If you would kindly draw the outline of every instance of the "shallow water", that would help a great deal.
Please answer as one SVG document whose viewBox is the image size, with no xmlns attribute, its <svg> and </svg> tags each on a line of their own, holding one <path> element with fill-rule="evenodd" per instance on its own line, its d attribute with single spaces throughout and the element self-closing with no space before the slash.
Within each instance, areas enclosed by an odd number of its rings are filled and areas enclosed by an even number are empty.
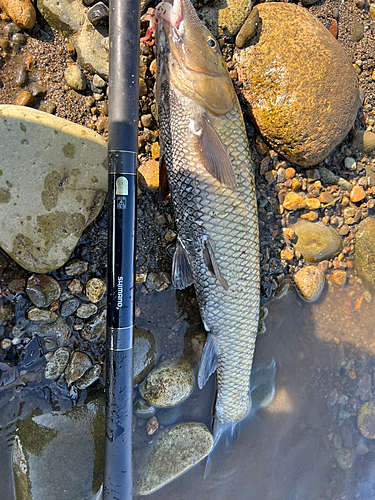
<svg viewBox="0 0 375 500">
<path fill-rule="evenodd" d="M 149 496 L 150 499 L 189 500 L 195 499 L 224 500 L 231 498 L 238 500 L 330 500 L 375 499 L 375 440 L 364 439 L 356 428 L 356 415 L 363 399 L 370 398 L 364 392 L 360 382 L 365 374 L 374 374 L 374 332 L 372 322 L 372 303 L 363 299 L 363 289 L 355 282 L 342 289 L 326 287 L 322 297 L 314 304 L 304 303 L 293 291 L 279 299 L 273 299 L 267 303 L 269 314 L 266 320 L 267 332 L 258 337 L 254 365 L 267 364 L 274 358 L 276 362 L 276 393 L 274 401 L 243 428 L 231 455 L 218 472 L 203 481 L 205 461 L 162 489 Z M 184 337 L 203 327 L 197 323 L 197 310 L 188 293 L 165 292 L 150 294 L 138 294 L 136 301 L 141 313 L 136 326 L 150 328 L 156 335 L 159 350 L 178 357 L 184 351 Z M 45 412 L 52 411 L 38 385 L 33 388 L 0 392 L 0 475 L 2 487 L 1 500 L 14 500 L 9 454 L 17 419 L 24 419 L 35 407 Z M 212 378 L 202 392 L 196 388 L 191 397 L 177 409 L 174 418 L 178 421 L 201 421 L 210 426 L 215 386 Z M 344 471 L 339 467 L 337 457 L 342 448 L 355 455 L 352 466 Z M 135 453 L 138 461 L 143 452 L 138 449 Z"/>
</svg>

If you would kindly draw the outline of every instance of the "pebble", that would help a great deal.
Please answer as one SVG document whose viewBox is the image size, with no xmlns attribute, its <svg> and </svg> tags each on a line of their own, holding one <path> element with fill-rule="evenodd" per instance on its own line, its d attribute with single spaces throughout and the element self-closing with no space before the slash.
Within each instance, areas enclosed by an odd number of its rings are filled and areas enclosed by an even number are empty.
<svg viewBox="0 0 375 500">
<path fill-rule="evenodd" d="M 365 153 L 373 151 L 375 148 L 375 133 L 374 133 L 370 131 L 356 130 L 354 131 L 353 140 L 353 145 Z"/>
<path fill-rule="evenodd" d="M 259 13 L 258 9 L 255 6 L 251 11 L 246 20 L 242 26 L 236 37 L 235 42 L 236 47 L 241 48 L 246 44 L 250 42 L 257 32 L 258 27 L 260 22 Z"/>
<path fill-rule="evenodd" d="M 141 328 L 135 328 L 134 333 L 134 340 L 133 371 L 133 385 L 136 385 L 143 381 L 153 368 L 155 362 L 156 350 L 156 344 L 154 336 L 151 332 Z"/>
<path fill-rule="evenodd" d="M 97 74 L 96 73 L 93 77 L 93 83 L 95 87 L 102 89 L 104 89 L 106 85 L 106 81 Z"/>
<path fill-rule="evenodd" d="M 167 430 L 159 439 L 156 443 L 145 469 L 140 478 L 138 484 L 138 493 L 142 495 L 147 495 L 156 491 L 191 468 L 208 455 L 213 447 L 213 437 L 204 424 L 196 423 L 189 423 L 187 424 L 181 424 Z"/>
<path fill-rule="evenodd" d="M 146 96 L 147 96 L 147 86 L 145 80 L 143 78 L 139 78 L 139 97 Z"/>
<path fill-rule="evenodd" d="M 159 423 L 156 417 L 154 416 L 153 416 L 147 421 L 146 425 L 146 429 L 147 435 L 153 435 L 159 427 Z"/>
<path fill-rule="evenodd" d="M 75 383 L 76 387 L 81 390 L 85 389 L 95 382 L 97 380 L 100 378 L 102 372 L 102 368 L 100 364 L 95 364 L 89 368 Z"/>
<path fill-rule="evenodd" d="M 360 222 L 355 237 L 355 265 L 358 274 L 367 288 L 372 292 L 375 293 L 375 220 L 369 216 L 368 218 Z"/>
<path fill-rule="evenodd" d="M 334 455 L 338 465 L 340 469 L 344 470 L 348 469 L 352 467 L 355 456 L 354 450 L 345 448 L 341 448 L 337 450 L 336 450 Z"/>
<path fill-rule="evenodd" d="M 106 337 L 106 311 L 107 310 L 103 309 L 100 314 L 89 320 L 85 325 L 83 329 L 80 334 L 82 338 L 88 342 L 96 344 L 104 342 Z"/>
<path fill-rule="evenodd" d="M 159 164 L 156 160 L 150 159 L 140 165 L 138 169 L 138 179 L 141 186 L 146 189 L 152 191 L 157 191 L 159 188 Z"/>
<path fill-rule="evenodd" d="M 306 206 L 306 199 L 301 195 L 292 191 L 287 194 L 284 200 L 283 205 L 284 208 L 291 211 L 303 208 Z"/>
<path fill-rule="evenodd" d="M 165 361 L 151 371 L 139 388 L 141 396 L 152 405 L 158 407 L 168 407 L 176 405 L 188 398 L 194 387 L 194 378 L 191 365 L 187 362 L 183 360 L 177 363 L 172 361 Z"/>
<path fill-rule="evenodd" d="M 153 124 L 153 118 L 152 114 L 145 114 L 141 116 L 141 122 L 143 126 L 147 128 L 151 128 Z"/>
<path fill-rule="evenodd" d="M 359 410 L 357 417 L 357 425 L 358 429 L 362 435 L 364 437 L 368 439 L 375 439 L 375 400 L 373 399 L 369 401 L 362 404 Z"/>
<path fill-rule="evenodd" d="M 355 185 L 350 192 L 350 200 L 354 203 L 356 203 L 363 200 L 366 196 L 366 194 L 362 187 Z"/>
<path fill-rule="evenodd" d="M 76 91 L 82 91 L 86 89 L 86 79 L 80 68 L 76 65 L 71 65 L 65 70 L 64 75 L 65 80 L 69 87 Z"/>
<path fill-rule="evenodd" d="M 77 259 L 74 259 L 70 261 L 65 265 L 65 273 L 70 276 L 81 274 L 87 271 L 88 267 L 88 262 Z"/>
<path fill-rule="evenodd" d="M 20 87 L 22 87 L 26 83 L 28 78 L 28 74 L 26 68 L 23 66 L 16 72 L 14 80 L 16 85 Z"/>
<path fill-rule="evenodd" d="M 0 343 L 0 347 L 5 350 L 7 350 L 12 346 L 12 342 L 11 339 L 7 338 L 3 338 Z"/>
<path fill-rule="evenodd" d="M 151 145 L 151 155 L 153 160 L 156 160 L 160 158 L 160 146 L 158 142 L 156 142 Z"/>
<path fill-rule="evenodd" d="M 57 342 L 59 347 L 63 347 L 70 343 L 71 331 L 70 321 L 64 318 L 59 317 L 55 322 L 43 324 L 33 325 L 33 328 L 31 328 L 31 332 L 32 332 L 43 338 L 47 338 L 54 341 L 55 339 Z"/>
<path fill-rule="evenodd" d="M 92 366 L 91 360 L 88 355 L 84 353 L 79 351 L 75 351 L 72 356 L 68 367 L 65 372 L 65 379 L 68 385 L 70 385 L 74 382 L 81 378 L 84 373 Z"/>
<path fill-rule="evenodd" d="M 52 355 L 48 361 L 45 368 L 44 375 L 45 379 L 56 379 L 63 373 L 65 369 L 68 364 L 70 357 L 70 351 L 67 347 L 63 347 L 56 350 Z"/>
<path fill-rule="evenodd" d="M 357 21 L 354 21 L 353 23 L 352 34 L 352 39 L 354 42 L 358 42 L 363 38 L 364 34 L 364 28 L 363 24 Z"/>
<path fill-rule="evenodd" d="M 39 107 L 39 111 L 41 111 L 50 114 L 54 114 L 56 111 L 56 105 L 54 102 L 48 101 L 46 102 L 41 102 L 40 106 Z"/>
<path fill-rule="evenodd" d="M 35 98 L 30 91 L 26 90 L 20 92 L 17 96 L 15 100 L 15 104 L 18 106 L 27 106 L 31 107 L 35 102 Z"/>
<path fill-rule="evenodd" d="M 138 398 L 134 403 L 133 408 L 134 412 L 137 417 L 147 419 L 154 415 L 156 410 L 155 409 L 155 408 L 146 401 L 141 398 Z"/>
<path fill-rule="evenodd" d="M 77 278 L 75 279 L 73 279 L 67 286 L 68 290 L 72 293 L 74 294 L 78 294 L 82 293 L 83 289 L 83 285 L 81 281 Z"/>
<path fill-rule="evenodd" d="M 280 254 L 280 258 L 284 260 L 289 261 L 293 259 L 294 257 L 294 249 L 291 247 L 287 245 L 284 249 L 281 250 Z"/>
<path fill-rule="evenodd" d="M 108 25 L 109 19 L 109 10 L 107 6 L 102 2 L 99 2 L 95 4 L 87 11 L 87 16 L 90 22 L 95 26 L 104 26 Z"/>
<path fill-rule="evenodd" d="M 325 282 L 325 277 L 323 272 L 316 266 L 306 266 L 301 269 L 296 273 L 294 277 L 294 281 L 298 294 L 301 298 L 307 302 L 313 302 L 317 300 L 320 296 L 323 290 Z"/>
<path fill-rule="evenodd" d="M 341 238 L 333 228 L 327 227 L 319 222 L 314 223 L 307 221 L 301 220 L 290 226 L 295 231 L 297 238 L 296 243 L 293 243 L 295 250 L 300 252 L 304 258 L 308 263 L 314 263 L 334 256 L 340 253 L 342 249 L 342 245 Z"/>
<path fill-rule="evenodd" d="M 60 297 L 61 293 L 61 288 L 58 282 L 52 277 L 48 275 L 44 274 L 34 274 L 28 279 L 25 291 L 29 297 L 33 304 L 39 308 L 45 308 L 49 306 Z"/>
<path fill-rule="evenodd" d="M 344 167 L 348 170 L 355 170 L 356 168 L 356 162 L 354 158 L 350 157 L 346 157 L 344 161 Z"/>
<path fill-rule="evenodd" d="M 36 12 L 34 6 L 30 0 L 2 0 L 2 6 L 4 10 L 16 25 L 22 28 L 27 29 L 33 28 L 35 24 L 36 20 Z"/>
<path fill-rule="evenodd" d="M 331 276 L 330 281 L 332 282 L 339 287 L 343 287 L 345 285 L 347 278 L 347 274 L 345 270 L 341 270 L 337 269 L 338 270 L 334 270 Z"/>
<path fill-rule="evenodd" d="M 71 297 L 73 298 L 68 299 L 62 303 L 60 311 L 60 316 L 65 317 L 69 316 L 75 312 L 80 305 L 80 301 L 75 297 Z"/>
<path fill-rule="evenodd" d="M 96 128 L 98 132 L 99 133 L 103 133 L 108 131 L 108 117 L 104 116 L 100 116 L 97 121 L 96 124 Z"/>
<path fill-rule="evenodd" d="M 76 313 L 79 318 L 83 318 L 84 319 L 88 318 L 93 315 L 97 312 L 97 308 L 96 304 L 83 304 L 77 309 Z"/>
<path fill-rule="evenodd" d="M 86 287 L 85 293 L 88 298 L 91 302 L 96 303 L 100 301 L 103 297 L 107 289 L 105 284 L 104 281 L 98 278 L 92 278 L 87 282 Z"/>
<path fill-rule="evenodd" d="M 32 307 L 28 312 L 28 319 L 34 322 L 36 322 L 51 323 L 56 321 L 58 317 L 57 313 L 49 310 L 41 309 L 40 309 L 36 307 Z"/>
<path fill-rule="evenodd" d="M 306 201 L 306 206 L 311 209 L 316 210 L 314 209 L 319 209 L 321 204 L 319 199 L 315 198 L 307 198 Z"/>
</svg>

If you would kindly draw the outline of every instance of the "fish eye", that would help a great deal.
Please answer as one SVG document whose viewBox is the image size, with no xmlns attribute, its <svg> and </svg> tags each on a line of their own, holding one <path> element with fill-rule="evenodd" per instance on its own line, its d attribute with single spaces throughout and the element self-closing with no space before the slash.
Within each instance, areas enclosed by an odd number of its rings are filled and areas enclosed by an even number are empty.
<svg viewBox="0 0 375 500">
<path fill-rule="evenodd" d="M 209 37 L 208 36 L 207 41 L 208 45 L 212 48 L 215 48 L 217 44 L 215 40 L 213 38 Z"/>
</svg>

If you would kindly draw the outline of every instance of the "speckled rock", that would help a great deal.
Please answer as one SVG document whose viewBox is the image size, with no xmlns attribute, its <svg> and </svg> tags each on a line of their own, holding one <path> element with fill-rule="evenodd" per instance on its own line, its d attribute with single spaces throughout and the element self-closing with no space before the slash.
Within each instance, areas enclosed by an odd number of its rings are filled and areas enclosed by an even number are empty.
<svg viewBox="0 0 375 500">
<path fill-rule="evenodd" d="M 360 104 L 358 82 L 350 60 L 339 43 L 320 22 L 305 9 L 294 4 L 269 2 L 257 5 L 262 24 L 260 36 L 246 48 L 236 51 L 238 77 L 243 84 L 243 93 L 249 104 L 252 113 L 262 134 L 276 151 L 295 163 L 304 166 L 314 165 L 323 160 L 346 136 L 353 124 Z"/>
<path fill-rule="evenodd" d="M 27 328 L 28 332 L 36 334 L 43 338 L 56 340 L 60 348 L 69 344 L 69 340 L 71 336 L 72 328 L 69 322 L 65 318 L 61 318 L 61 317 L 52 323 L 48 324 L 31 324 L 31 326 Z M 54 314 L 57 316 L 55 312 Z"/>
<path fill-rule="evenodd" d="M 212 3 L 203 7 L 197 11 L 200 18 L 204 21 L 211 32 L 215 36 L 225 35 L 230 36 L 235 36 L 240 29 L 250 12 L 251 8 L 250 2 L 247 0 L 216 0 Z"/>
<path fill-rule="evenodd" d="M 349 469 L 352 465 L 355 457 L 355 453 L 354 450 L 346 448 L 341 448 L 335 451 L 335 456 L 338 466 L 343 470 Z"/>
<path fill-rule="evenodd" d="M 88 355 L 84 353 L 79 351 L 75 351 L 72 356 L 68 367 L 65 372 L 65 379 L 68 385 L 69 385 L 81 378 L 84 373 L 92 366 L 92 362 Z"/>
<path fill-rule="evenodd" d="M 58 316 L 57 313 L 49 310 L 37 308 L 38 307 L 32 307 L 28 312 L 28 319 L 34 322 L 51 323 L 57 320 Z"/>
<path fill-rule="evenodd" d="M 107 188 L 107 146 L 105 140 L 93 131 L 63 119 L 34 109 L 7 105 L 0 105 L 0 134 L 2 138 L 0 146 L 1 163 L 0 178 L 0 245 L 12 258 L 29 271 L 40 273 L 47 273 L 63 265 L 69 257 L 84 229 L 97 215 L 104 201 Z M 43 148 L 40 147 L 40 137 L 43 137 Z M 16 161 L 18 168 L 13 168 Z"/>
<path fill-rule="evenodd" d="M 86 295 L 91 302 L 96 303 L 100 301 L 104 295 L 106 291 L 106 287 L 105 282 L 98 278 L 92 278 L 87 282 L 86 287 L 86 292 L 85 290 Z"/>
<path fill-rule="evenodd" d="M 51 276 L 43 274 L 34 274 L 28 279 L 25 291 L 35 306 L 43 308 L 47 307 L 60 297 L 61 292 L 61 288 L 58 282 Z"/>
<path fill-rule="evenodd" d="M 95 343 L 101 343 L 105 341 L 106 333 L 106 311 L 105 309 L 99 314 L 91 319 L 87 321 L 81 333 L 81 337 L 85 340 L 89 342 Z"/>
<path fill-rule="evenodd" d="M 355 264 L 358 274 L 364 283 L 369 289 L 371 292 L 375 293 L 375 219 L 370 217 L 360 222 L 356 233 L 355 248 Z"/>
<path fill-rule="evenodd" d="M 71 276 L 77 275 L 85 272 L 88 268 L 88 262 L 77 259 L 72 259 L 72 260 L 68 262 L 65 266 L 65 273 Z"/>
<path fill-rule="evenodd" d="M 64 75 L 65 80 L 69 87 L 70 87 L 74 90 L 79 91 L 85 90 L 86 86 L 86 81 L 85 77 L 80 68 L 76 65 L 71 65 L 65 70 Z"/>
<path fill-rule="evenodd" d="M 83 304 L 77 309 L 76 313 L 78 317 L 85 319 L 93 315 L 97 312 L 97 308 L 96 304 Z"/>
<path fill-rule="evenodd" d="M 315 223 L 303 220 L 299 220 L 296 224 L 289 226 L 294 230 L 297 237 L 296 243 L 293 243 L 295 250 L 300 251 L 307 263 L 314 263 L 336 255 L 342 250 L 342 244 L 341 239 L 337 233 L 333 228 L 324 226 L 322 223 L 318 222 Z"/>
<path fill-rule="evenodd" d="M 70 356 L 70 349 L 62 347 L 56 350 L 48 361 L 45 368 L 44 375 L 46 379 L 55 379 L 59 377 L 63 373 L 65 369 L 68 364 Z"/>
<path fill-rule="evenodd" d="M 139 384 L 147 376 L 154 366 L 156 351 L 156 346 L 155 339 L 152 333 L 142 328 L 136 328 L 134 331 L 134 344 L 133 367 L 133 385 Z"/>
<path fill-rule="evenodd" d="M 357 425 L 358 429 L 363 436 L 368 439 L 375 439 L 375 400 L 370 400 L 370 401 L 363 403 L 359 410 L 357 418 Z"/>
<path fill-rule="evenodd" d="M 209 454 L 213 446 L 213 437 L 205 426 L 199 423 L 188 423 L 179 425 L 167 431 L 157 442 L 145 469 L 138 482 L 138 492 L 142 495 L 147 495 L 157 490 L 182 474 L 195 465 Z"/>
<path fill-rule="evenodd" d="M 317 300 L 320 296 L 323 290 L 325 282 L 325 277 L 323 272 L 316 266 L 306 266 L 301 269 L 296 273 L 294 277 L 294 281 L 296 288 L 297 292 L 302 299 L 308 302 L 312 302 Z"/>
<path fill-rule="evenodd" d="M 183 360 L 178 361 L 180 362 L 165 361 L 151 371 L 145 380 L 140 386 L 140 394 L 144 399 L 154 406 L 159 407 L 168 407 L 176 405 L 185 400 L 191 393 L 194 387 L 194 376 L 192 372 L 192 368 L 190 364 Z"/>
<path fill-rule="evenodd" d="M 95 364 L 89 368 L 76 382 L 75 384 L 77 388 L 82 390 L 85 389 L 95 382 L 101 376 L 102 368 L 100 364 Z"/>
<path fill-rule="evenodd" d="M 2 0 L 2 6 L 5 11 L 14 23 L 22 28 L 28 29 L 32 28 L 35 24 L 36 20 L 36 12 L 34 6 L 30 0 Z"/>
</svg>

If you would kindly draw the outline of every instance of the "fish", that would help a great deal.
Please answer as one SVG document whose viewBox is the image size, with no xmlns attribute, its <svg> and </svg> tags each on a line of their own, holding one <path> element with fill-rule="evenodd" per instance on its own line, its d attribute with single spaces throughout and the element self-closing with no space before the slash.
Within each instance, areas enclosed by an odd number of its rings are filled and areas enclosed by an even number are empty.
<svg viewBox="0 0 375 500">
<path fill-rule="evenodd" d="M 235 426 L 251 413 L 250 378 L 258 327 L 260 293 L 258 216 L 253 168 L 244 121 L 238 100 L 218 43 L 199 19 L 190 0 L 173 0 L 160 3 L 155 9 L 145 41 L 156 31 L 156 100 L 160 131 L 161 158 L 160 163 L 160 179 L 167 178 L 175 213 L 178 236 L 172 263 L 172 282 L 178 290 L 194 284 L 202 321 L 208 333 L 197 377 L 198 385 L 201 389 L 216 370 L 217 389 L 213 428 L 215 444 L 225 436 L 227 442 L 232 443 Z"/>
</svg>

